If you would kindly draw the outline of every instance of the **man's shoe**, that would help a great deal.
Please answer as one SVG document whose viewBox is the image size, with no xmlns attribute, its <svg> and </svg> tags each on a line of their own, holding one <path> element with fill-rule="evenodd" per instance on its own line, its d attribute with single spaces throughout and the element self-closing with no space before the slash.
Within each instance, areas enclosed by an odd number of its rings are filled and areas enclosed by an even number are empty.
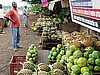
<svg viewBox="0 0 100 75">
<path fill-rule="evenodd" d="M 19 50 L 16 48 L 13 49 L 15 52 Z"/>
<path fill-rule="evenodd" d="M 18 46 L 20 47 L 16 47 L 19 48 L 23 48 L 23 46 Z"/>
</svg>

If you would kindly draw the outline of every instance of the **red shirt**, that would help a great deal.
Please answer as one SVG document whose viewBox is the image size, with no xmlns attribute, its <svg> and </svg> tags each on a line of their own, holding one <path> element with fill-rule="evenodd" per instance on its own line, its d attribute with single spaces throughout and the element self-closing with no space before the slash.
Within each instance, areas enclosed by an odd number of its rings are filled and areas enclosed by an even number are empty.
<svg viewBox="0 0 100 75">
<path fill-rule="evenodd" d="M 12 22 L 10 22 L 10 27 L 12 28 L 13 27 L 18 28 L 16 27 L 20 27 L 20 18 L 18 12 L 18 11 L 13 8 L 11 9 L 10 10 L 6 15 L 8 17 L 9 17 L 16 22 L 15 24 Z"/>
</svg>

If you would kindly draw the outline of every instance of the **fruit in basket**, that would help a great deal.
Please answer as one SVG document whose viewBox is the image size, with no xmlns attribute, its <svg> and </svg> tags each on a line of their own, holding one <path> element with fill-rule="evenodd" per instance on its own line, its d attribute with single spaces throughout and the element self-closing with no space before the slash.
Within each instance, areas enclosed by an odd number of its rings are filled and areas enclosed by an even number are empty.
<svg viewBox="0 0 100 75">
<path fill-rule="evenodd" d="M 18 73 L 17 75 L 27 75 L 25 74 L 29 75 L 33 75 L 33 72 L 31 70 L 27 69 L 21 69 Z"/>
<path fill-rule="evenodd" d="M 71 56 L 68 58 L 68 62 L 73 63 L 74 63 L 75 57 L 76 56 Z"/>
<path fill-rule="evenodd" d="M 23 69 L 28 69 L 34 71 L 34 63 L 27 61 L 29 62 L 25 62 L 21 65 L 23 65 Z"/>
<path fill-rule="evenodd" d="M 92 41 L 88 39 L 84 39 L 83 42 L 84 46 L 86 47 L 93 46 L 93 42 Z"/>
<path fill-rule="evenodd" d="M 52 47 L 52 51 L 55 52 L 56 52 L 56 47 Z"/>
<path fill-rule="evenodd" d="M 96 59 L 95 60 L 95 64 L 98 66 L 100 66 L 100 58 Z"/>
<path fill-rule="evenodd" d="M 39 70 L 38 75 L 50 75 L 48 72 L 44 71 L 40 71 Z"/>
<path fill-rule="evenodd" d="M 70 48 L 71 51 L 74 52 L 79 49 L 74 45 L 71 45 Z"/>
<path fill-rule="evenodd" d="M 95 66 L 94 69 L 95 70 L 93 71 L 100 72 L 100 66 Z"/>
<path fill-rule="evenodd" d="M 73 54 L 71 50 L 67 50 L 69 51 L 66 51 L 66 57 L 69 57 Z"/>
<path fill-rule="evenodd" d="M 54 69 L 53 74 L 54 75 L 64 75 L 64 72 L 62 70 L 58 69 Z"/>
<path fill-rule="evenodd" d="M 83 67 L 82 66 L 81 71 L 82 74 L 86 72 L 89 72 L 89 68 L 87 67 Z"/>
<path fill-rule="evenodd" d="M 50 71 L 50 67 L 47 65 L 43 63 L 40 63 L 38 67 L 40 71 L 44 71 L 49 72 Z"/>
<path fill-rule="evenodd" d="M 77 65 L 73 65 L 71 68 L 71 70 L 75 73 L 80 73 L 81 70 L 79 66 Z"/>
<path fill-rule="evenodd" d="M 87 50 L 90 55 L 94 50 L 94 48 L 90 46 L 91 47 L 87 47 Z"/>
<path fill-rule="evenodd" d="M 80 57 L 77 62 L 77 64 L 81 67 L 87 66 L 86 65 L 87 63 L 87 59 L 83 57 Z"/>
<path fill-rule="evenodd" d="M 88 72 L 84 72 L 83 75 L 90 75 L 90 73 Z"/>
<path fill-rule="evenodd" d="M 55 70 L 56 69 L 64 70 L 64 65 L 60 64 L 62 63 L 56 62 L 55 62 L 53 66 Z"/>
<path fill-rule="evenodd" d="M 74 58 L 78 58 L 82 57 L 82 52 L 79 50 L 78 50 L 74 52 L 73 55 L 74 56 L 76 57 Z"/>
<path fill-rule="evenodd" d="M 100 41 L 97 41 L 96 44 L 99 48 L 100 46 Z"/>
<path fill-rule="evenodd" d="M 78 58 L 77 60 L 77 57 L 74 61 L 74 64 L 77 65 Z"/>
<path fill-rule="evenodd" d="M 56 34 L 52 34 L 51 37 L 52 40 L 56 40 L 58 36 Z"/>
<path fill-rule="evenodd" d="M 63 51 L 62 49 L 60 52 L 61 55 L 64 55 L 65 53 L 64 49 Z"/>
<path fill-rule="evenodd" d="M 93 71 L 94 68 L 93 65 L 89 65 L 88 63 L 88 67 L 90 71 Z"/>
<path fill-rule="evenodd" d="M 38 54 L 37 48 L 33 45 L 35 44 L 31 44 L 31 47 L 30 45 L 26 56 L 26 60 L 28 61 L 35 62 Z"/>
<path fill-rule="evenodd" d="M 60 60 L 62 56 L 61 54 L 58 54 L 57 59 L 59 59 Z"/>
<path fill-rule="evenodd" d="M 93 59 L 95 58 L 89 58 L 87 61 L 88 64 L 93 65 L 94 65 L 95 60 Z"/>
<path fill-rule="evenodd" d="M 80 47 L 81 45 L 81 43 L 75 40 L 73 40 L 72 43 L 74 45 L 77 47 Z"/>
<path fill-rule="evenodd" d="M 61 64 L 65 64 L 65 62 L 62 58 L 60 61 Z"/>
<path fill-rule="evenodd" d="M 53 56 L 57 56 L 57 52 L 53 52 Z"/>
<path fill-rule="evenodd" d="M 69 62 L 68 64 L 67 62 L 67 67 L 70 71 L 72 69 L 70 68 L 74 65 L 73 64 Z"/>
<path fill-rule="evenodd" d="M 92 56 L 94 59 L 100 58 L 100 52 L 98 51 L 93 51 Z"/>
<path fill-rule="evenodd" d="M 88 59 L 89 57 L 89 52 L 84 52 L 84 57 Z"/>
<path fill-rule="evenodd" d="M 58 44 L 57 47 L 59 49 L 63 46 L 60 44 Z"/>
<path fill-rule="evenodd" d="M 55 18 L 54 17 L 53 22 L 57 24 L 61 22 L 61 19 L 59 18 Z"/>
</svg>

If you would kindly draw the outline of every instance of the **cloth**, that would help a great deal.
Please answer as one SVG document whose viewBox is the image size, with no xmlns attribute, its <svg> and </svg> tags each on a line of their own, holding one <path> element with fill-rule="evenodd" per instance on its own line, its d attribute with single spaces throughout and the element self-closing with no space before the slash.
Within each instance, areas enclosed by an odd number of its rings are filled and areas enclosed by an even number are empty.
<svg viewBox="0 0 100 75">
<path fill-rule="evenodd" d="M 9 17 L 16 22 L 15 24 L 12 22 L 10 22 L 10 27 L 13 28 L 14 27 L 15 28 L 20 27 L 20 18 L 18 12 L 18 11 L 13 8 L 11 9 L 10 10 L 6 15 L 8 17 Z"/>
<path fill-rule="evenodd" d="M 52 11 L 53 11 L 53 10 L 55 3 L 56 2 L 53 2 L 49 3 L 48 9 Z"/>
<path fill-rule="evenodd" d="M 0 9 L 0 18 L 4 18 L 3 15 L 4 17 L 3 10 L 3 9 Z"/>
<path fill-rule="evenodd" d="M 47 7 L 48 5 L 48 0 L 41 0 L 42 4 L 42 7 Z"/>
</svg>

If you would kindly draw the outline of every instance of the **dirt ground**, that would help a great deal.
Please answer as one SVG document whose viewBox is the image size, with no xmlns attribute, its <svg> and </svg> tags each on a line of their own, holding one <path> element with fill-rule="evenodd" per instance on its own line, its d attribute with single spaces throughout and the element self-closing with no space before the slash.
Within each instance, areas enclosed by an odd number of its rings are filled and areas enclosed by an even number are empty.
<svg viewBox="0 0 100 75">
<path fill-rule="evenodd" d="M 39 45 L 40 41 L 40 36 L 36 35 L 39 34 L 37 32 L 33 32 L 30 28 L 25 28 L 23 25 L 23 19 L 21 14 L 20 18 L 21 16 L 21 26 L 20 30 L 21 34 L 21 45 L 24 47 L 20 49 L 16 52 L 15 52 L 10 48 L 12 48 L 11 44 L 12 46 L 11 42 L 12 38 L 11 40 L 11 32 L 9 26 L 6 28 L 4 28 L 4 32 L 7 32 L 5 34 L 1 35 L 0 36 L 0 75 L 10 75 L 10 63 L 11 57 L 17 55 L 17 56 L 22 55 L 26 55 L 28 48 L 31 44 L 33 44 L 39 49 L 37 50 L 42 50 L 41 45 Z M 71 30 L 72 32 L 73 28 L 72 27 L 76 25 L 72 24 L 74 25 L 70 28 L 69 28 L 72 23 L 69 25 L 67 24 L 66 26 L 66 24 L 62 26 L 62 30 L 67 31 Z M 31 23 L 36 21 L 36 15 L 35 14 L 31 14 L 29 18 L 30 24 L 28 25 L 31 25 Z M 41 59 L 40 62 L 43 61 L 45 61 L 41 56 L 46 59 L 45 54 L 45 52 L 42 52 L 42 54 L 40 53 L 41 54 L 40 59 Z M 46 50 L 47 54 L 48 54 L 48 53 Z"/>
<path fill-rule="evenodd" d="M 11 32 L 9 27 L 5 28 L 4 27 L 4 32 L 7 32 L 5 34 L 1 35 L 0 36 L 0 75 L 10 75 L 10 69 L 9 65 L 10 67 L 9 63 L 11 59 L 12 56 L 16 55 L 20 56 L 18 55 L 26 55 L 26 53 L 28 49 L 28 48 L 31 44 L 35 44 L 35 46 L 39 49 L 41 49 L 37 46 L 39 46 L 40 39 L 39 41 L 40 37 L 40 36 L 37 35 L 37 32 L 33 32 L 30 28 L 25 28 L 23 25 L 23 20 L 21 15 L 21 26 L 20 30 L 21 34 L 21 45 L 24 47 L 20 49 L 19 48 L 17 52 L 15 52 L 10 48 L 12 48 L 11 43 Z M 30 20 L 30 25 L 33 21 L 37 21 L 36 20 L 35 14 L 31 15 L 30 14 L 29 22 Z"/>
</svg>

